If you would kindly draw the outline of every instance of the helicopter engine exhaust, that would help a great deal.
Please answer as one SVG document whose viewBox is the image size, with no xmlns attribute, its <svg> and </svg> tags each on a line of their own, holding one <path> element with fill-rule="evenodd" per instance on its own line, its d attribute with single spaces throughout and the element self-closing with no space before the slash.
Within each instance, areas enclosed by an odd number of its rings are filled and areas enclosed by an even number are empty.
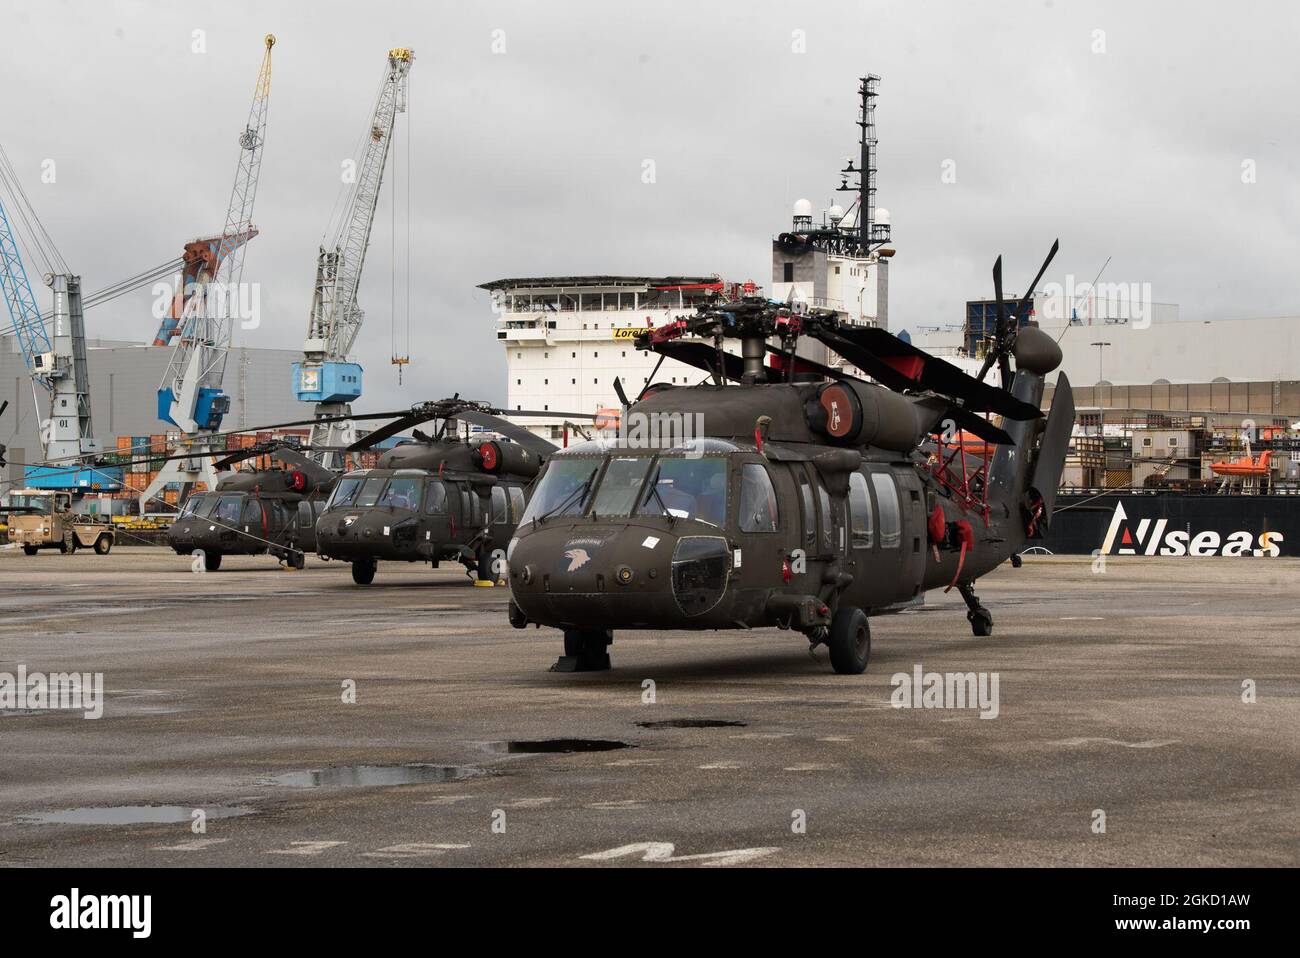
<svg viewBox="0 0 1300 958">
<path fill-rule="evenodd" d="M 517 443 L 507 443 L 495 441 L 485 441 L 478 446 L 477 452 L 484 470 L 490 473 L 506 473 L 529 477 L 537 476 L 540 466 L 540 459 Z"/>
<path fill-rule="evenodd" d="M 816 399 L 804 408 L 812 428 L 827 435 L 834 443 L 849 445 L 872 445 L 893 451 L 907 452 L 915 448 L 922 439 L 926 423 L 921 422 L 920 411 L 911 399 L 871 383 L 845 380 L 827 384 L 817 392 Z"/>
</svg>

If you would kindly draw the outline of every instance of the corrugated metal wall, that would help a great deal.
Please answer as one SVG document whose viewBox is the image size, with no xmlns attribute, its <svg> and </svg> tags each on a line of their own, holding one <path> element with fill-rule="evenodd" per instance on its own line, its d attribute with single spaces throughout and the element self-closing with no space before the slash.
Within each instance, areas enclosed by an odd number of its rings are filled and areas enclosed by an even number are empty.
<svg viewBox="0 0 1300 958">
<path fill-rule="evenodd" d="M 116 436 L 161 433 L 172 427 L 157 420 L 157 392 L 171 354 L 171 347 L 133 346 L 88 349 L 92 399 L 92 416 L 96 435 L 107 452 L 114 448 Z M 305 418 L 311 415 L 311 407 L 292 398 L 291 363 L 301 358 L 297 350 L 234 348 L 229 355 L 223 386 L 231 398 L 231 411 L 226 417 L 222 429 L 231 430 Z M 12 335 L 0 338 L 0 399 L 11 403 L 0 420 L 0 441 L 9 447 L 9 460 L 22 463 L 40 454 L 39 423 L 44 414 L 38 415 L 32 399 L 32 383 Z M 46 401 L 43 391 L 38 397 L 43 408 Z"/>
</svg>

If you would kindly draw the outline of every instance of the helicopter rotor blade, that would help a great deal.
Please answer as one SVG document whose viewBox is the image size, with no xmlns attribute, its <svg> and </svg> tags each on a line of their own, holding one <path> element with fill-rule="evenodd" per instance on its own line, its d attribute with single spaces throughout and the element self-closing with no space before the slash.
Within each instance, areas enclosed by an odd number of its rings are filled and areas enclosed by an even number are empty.
<svg viewBox="0 0 1300 958">
<path fill-rule="evenodd" d="M 1043 413 L 1032 405 L 1016 398 L 1006 391 L 976 379 L 949 363 L 899 339 L 880 327 L 842 326 L 836 329 L 814 326 L 808 332 L 882 384 L 897 391 L 912 390 L 927 390 L 959 400 L 971 411 L 1000 414 L 1012 420 L 1025 421 L 1041 418 Z"/>
<path fill-rule="evenodd" d="M 620 401 L 622 407 L 625 411 L 630 404 L 620 378 L 616 376 L 613 381 L 613 388 Z"/>
<path fill-rule="evenodd" d="M 475 410 L 470 410 L 457 414 L 456 418 L 482 426 L 506 436 L 524 448 L 544 459 L 555 452 L 558 447 L 527 429 L 494 415 Z"/>
<path fill-rule="evenodd" d="M 711 374 L 716 374 L 718 351 L 706 343 L 678 341 L 659 342 L 651 347 L 662 355 L 695 367 Z M 724 366 L 723 375 L 726 379 L 739 382 L 743 373 L 743 359 L 730 353 L 723 353 Z"/>
</svg>

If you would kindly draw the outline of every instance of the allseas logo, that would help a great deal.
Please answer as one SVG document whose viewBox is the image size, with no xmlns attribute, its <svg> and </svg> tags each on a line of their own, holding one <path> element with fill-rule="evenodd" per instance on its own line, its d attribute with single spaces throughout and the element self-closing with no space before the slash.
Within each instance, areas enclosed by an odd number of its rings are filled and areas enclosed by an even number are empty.
<svg viewBox="0 0 1300 958">
<path fill-rule="evenodd" d="M 75 886 L 68 895 L 53 896 L 51 903 L 50 927 L 57 930 L 98 929 L 128 929 L 134 938 L 141 939 L 151 937 L 151 908 L 152 900 L 150 895 L 82 895 Z"/>
<path fill-rule="evenodd" d="M 1118 503 L 1099 551 L 1101 555 L 1135 555 L 1177 557 L 1234 556 L 1277 557 L 1281 555 L 1282 532 L 1264 531 L 1257 538 L 1249 531 L 1235 531 L 1225 536 L 1215 530 L 1205 530 L 1195 533 L 1183 529 L 1168 530 L 1168 519 L 1141 519 L 1133 527 L 1122 503 Z"/>
</svg>

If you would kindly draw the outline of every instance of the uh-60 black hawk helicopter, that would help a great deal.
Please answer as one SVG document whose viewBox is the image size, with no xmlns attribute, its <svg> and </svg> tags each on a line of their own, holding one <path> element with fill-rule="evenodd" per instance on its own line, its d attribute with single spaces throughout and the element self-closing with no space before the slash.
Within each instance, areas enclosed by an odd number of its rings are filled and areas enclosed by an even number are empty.
<svg viewBox="0 0 1300 958">
<path fill-rule="evenodd" d="M 276 441 L 235 450 L 214 464 L 219 471 L 256 456 L 267 456 L 272 468 L 227 472 L 218 477 L 215 489 L 191 494 L 184 502 L 168 531 L 168 543 L 179 555 L 194 555 L 205 571 L 218 571 L 224 555 L 273 555 L 295 570 L 304 568 L 306 552 L 316 550 L 315 524 L 339 475 L 307 457 L 303 450 Z"/>
<path fill-rule="evenodd" d="M 500 416 L 561 417 L 571 420 L 591 420 L 592 415 L 530 410 L 505 410 L 457 397 L 421 404 L 348 447 L 349 451 L 365 450 L 406 430 L 435 420 L 440 424 L 431 436 L 415 428 L 412 440 L 384 452 L 375 468 L 350 471 L 341 477 L 316 524 L 316 548 L 322 557 L 348 561 L 356 584 L 367 585 L 374 581 L 379 561 L 429 562 L 435 567 L 443 560 L 460 561 L 479 585 L 493 585 L 505 571 L 504 547 L 525 509 L 525 489 L 538 472 L 543 459 L 558 447 Z M 456 422 L 474 423 L 511 440 L 461 438 Z"/>
<path fill-rule="evenodd" d="M 990 635 L 993 617 L 974 595 L 974 581 L 1018 553 L 1049 522 L 1074 417 L 1071 387 L 1063 372 L 1057 379 L 1049 416 L 1040 412 L 1045 376 L 1058 368 L 1062 354 L 1052 338 L 1032 324 L 1014 331 L 1002 301 L 1000 257 L 993 273 L 999 306 L 994 339 L 978 379 L 878 328 L 847 324 L 828 311 L 807 311 L 753 297 L 700 308 L 696 315 L 641 334 L 637 345 L 708 371 L 713 381 L 692 387 L 649 386 L 629 405 L 619 389 L 627 421 L 676 416 L 702 421 L 704 436 L 652 449 L 625 440 L 588 442 L 555 454 L 547 463 L 508 551 L 511 623 L 520 629 L 531 623 L 563 629 L 565 653 L 553 668 L 559 672 L 609 669 L 608 649 L 615 628 L 705 630 L 774 626 L 802 632 L 814 647 L 825 643 L 835 672 L 860 674 L 869 663 L 869 615 L 912 601 L 928 589 L 956 587 L 964 598 L 974 635 Z M 821 343 L 875 380 L 871 383 L 796 354 L 801 336 Z M 1016 313 L 1028 317 L 1031 294 L 1058 248 L 1055 244 Z M 983 380 L 994 364 L 1000 368 L 1001 388 Z M 740 339 L 740 356 L 723 351 L 727 339 Z"/>
</svg>

